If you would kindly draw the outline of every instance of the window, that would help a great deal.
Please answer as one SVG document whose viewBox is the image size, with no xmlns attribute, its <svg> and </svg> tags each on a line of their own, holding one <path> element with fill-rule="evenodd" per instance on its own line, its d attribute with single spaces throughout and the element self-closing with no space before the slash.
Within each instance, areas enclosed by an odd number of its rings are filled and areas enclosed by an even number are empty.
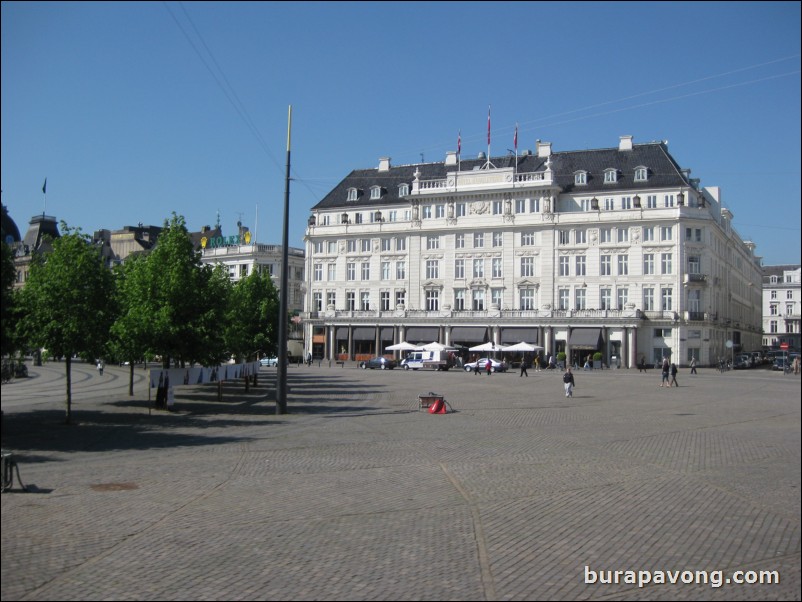
<svg viewBox="0 0 802 602">
<path fill-rule="evenodd" d="M 688 290 L 688 311 L 697 313 L 701 312 L 701 290 L 697 289 L 693 290 Z"/>
<path fill-rule="evenodd" d="M 672 328 L 654 328 L 654 338 L 670 338 L 672 335 Z"/>
<path fill-rule="evenodd" d="M 360 293 L 360 308 L 362 311 L 366 311 L 370 310 L 370 304 L 369 300 L 370 300 L 369 292 L 364 291 Z"/>
<path fill-rule="evenodd" d="M 615 209 L 614 203 L 614 199 L 609 197 L 608 197 L 604 199 L 604 207 L 605 211 L 611 211 Z"/>
<path fill-rule="evenodd" d="M 608 227 L 600 229 L 600 243 L 612 243 L 612 229 Z"/>
<path fill-rule="evenodd" d="M 370 199 L 372 200 L 376 200 L 381 198 L 381 187 L 377 186 L 373 186 L 370 190 Z"/>
<path fill-rule="evenodd" d="M 701 256 L 688 256 L 688 272 L 691 274 L 701 274 Z"/>
<path fill-rule="evenodd" d="M 435 250 L 440 248 L 439 244 L 440 240 L 439 236 L 427 236 L 427 242 L 426 246 L 427 250 Z"/>
<path fill-rule="evenodd" d="M 674 207 L 675 196 L 672 194 L 668 195 L 664 195 L 664 207 L 668 208 L 669 207 Z"/>
<path fill-rule="evenodd" d="M 774 320 L 770 320 L 770 333 L 775 333 L 775 334 L 779 332 L 778 325 L 778 321 Z"/>
<path fill-rule="evenodd" d="M 396 238 L 396 251 L 402 251 L 406 250 L 406 238 L 400 237 L 402 238 Z"/>
<path fill-rule="evenodd" d="M 398 196 L 401 197 L 407 196 L 409 193 L 409 185 L 405 183 L 403 183 L 398 186 Z"/>
<path fill-rule="evenodd" d="M 463 234 L 456 234 L 455 237 L 455 248 L 460 249 L 465 247 L 465 235 Z"/>
<path fill-rule="evenodd" d="M 577 288 L 575 291 L 575 310 L 584 310 L 586 307 L 586 288 Z"/>
<path fill-rule="evenodd" d="M 618 182 L 617 181 L 617 171 L 614 169 L 606 169 L 604 172 L 604 184 L 614 183 Z"/>
<path fill-rule="evenodd" d="M 522 288 L 519 292 L 519 306 L 521 310 L 532 310 L 536 309 L 535 298 L 534 293 L 534 289 L 530 288 Z"/>
<path fill-rule="evenodd" d="M 389 238 L 382 238 L 381 241 L 381 251 L 384 252 L 388 252 L 392 250 L 392 240 Z"/>
<path fill-rule="evenodd" d="M 497 307 L 502 307 L 503 289 L 499 288 L 491 288 L 491 303 Z"/>
<path fill-rule="evenodd" d="M 669 311 L 673 310 L 673 288 L 661 288 L 662 310 L 665 311 Z"/>
<path fill-rule="evenodd" d="M 445 216 L 445 205 L 441 204 L 437 204 L 435 208 L 435 216 L 438 218 L 444 218 Z"/>
<path fill-rule="evenodd" d="M 336 307 L 336 292 L 334 291 L 328 291 L 327 294 L 327 305 L 330 306 Z"/>
<path fill-rule="evenodd" d="M 535 276 L 534 263 L 534 257 L 521 257 L 521 277 L 531 277 Z"/>
<path fill-rule="evenodd" d="M 657 208 L 657 195 L 647 195 L 647 208 L 653 209 Z"/>
<path fill-rule="evenodd" d="M 661 256 L 661 274 L 672 274 L 672 253 L 663 253 Z"/>
<path fill-rule="evenodd" d="M 575 172 L 574 177 L 575 175 L 575 185 L 586 185 L 587 183 L 587 172 L 583 171 L 578 171 L 580 172 Z"/>
<path fill-rule="evenodd" d="M 484 233 L 474 233 L 473 242 L 474 249 L 475 248 L 483 248 L 484 246 Z"/>
<path fill-rule="evenodd" d="M 606 310 L 612 309 L 611 300 L 611 288 L 605 287 L 600 289 L 600 299 L 601 309 Z"/>
<path fill-rule="evenodd" d="M 570 294 L 569 290 L 565 288 L 561 288 L 559 291 L 559 299 L 558 301 L 560 310 L 568 310 L 569 306 L 569 294 Z"/>
<path fill-rule="evenodd" d="M 313 311 L 322 311 L 322 292 L 313 292 Z"/>
<path fill-rule="evenodd" d="M 516 199 L 515 204 L 515 213 L 518 214 L 526 213 L 526 207 L 527 203 L 526 199 Z"/>
<path fill-rule="evenodd" d="M 465 311 L 465 289 L 454 289 L 454 309 L 457 311 Z"/>
<path fill-rule="evenodd" d="M 654 227 L 649 226 L 649 227 L 644 226 L 642 229 L 642 236 L 644 242 L 655 242 L 655 232 Z"/>
<path fill-rule="evenodd" d="M 692 239 L 693 233 L 692 235 L 693 229 L 689 227 L 686 227 L 685 232 L 685 240 L 687 241 L 691 241 Z"/>
<path fill-rule="evenodd" d="M 647 180 L 648 176 L 648 171 L 646 167 L 637 167 L 635 170 L 634 181 L 639 182 L 643 182 Z"/>
<path fill-rule="evenodd" d="M 390 210 L 389 213 L 388 221 L 391 222 L 396 222 L 398 219 L 398 214 L 397 210 Z"/>
<path fill-rule="evenodd" d="M 559 244 L 562 245 L 568 245 L 569 243 L 569 231 L 567 230 L 560 230 L 559 233 Z"/>
<path fill-rule="evenodd" d="M 405 261 L 396 261 L 396 280 L 405 280 Z"/>
<path fill-rule="evenodd" d="M 619 287 L 617 290 L 617 307 L 619 310 L 623 310 L 628 301 L 628 287 Z"/>
<path fill-rule="evenodd" d="M 432 218 L 433 213 L 432 212 L 432 207 L 427 205 L 422 207 L 422 219 L 428 219 Z"/>
<path fill-rule="evenodd" d="M 455 260 L 454 269 L 454 279 L 465 279 L 465 266 L 464 264 L 465 260 L 460 258 Z"/>
<path fill-rule="evenodd" d="M 323 241 L 319 241 L 314 243 L 314 248 L 313 253 L 316 254 L 321 254 L 323 253 L 324 243 Z"/>
<path fill-rule="evenodd" d="M 352 262 L 348 262 L 350 263 L 347 263 L 347 280 L 350 281 L 354 281 L 356 278 L 356 264 Z"/>
<path fill-rule="evenodd" d="M 628 275 L 628 255 L 618 255 L 617 259 L 618 261 L 618 275 Z"/>
<path fill-rule="evenodd" d="M 629 236 L 628 238 L 629 230 L 623 227 L 619 227 L 617 230 L 617 242 L 622 243 L 628 242 Z"/>
<path fill-rule="evenodd" d="M 531 231 L 521 233 L 521 246 L 533 246 L 536 244 L 535 239 L 535 232 Z"/>
<path fill-rule="evenodd" d="M 349 253 L 353 253 L 357 251 L 357 240 L 353 239 L 347 241 L 347 252 Z"/>
<path fill-rule="evenodd" d="M 358 197 L 358 192 L 356 188 L 349 188 L 347 192 L 347 201 L 356 201 Z"/>
<path fill-rule="evenodd" d="M 484 259 L 473 259 L 473 278 L 484 278 Z"/>
<path fill-rule="evenodd" d="M 779 305 L 777 304 L 771 304 L 770 307 L 770 315 L 774 316 L 779 315 Z"/>
<path fill-rule="evenodd" d="M 325 214 L 321 216 L 321 224 L 319 225 L 326 226 L 330 225 L 330 216 L 327 214 Z"/>
<path fill-rule="evenodd" d="M 493 258 L 491 261 L 491 274 L 492 278 L 503 278 L 502 265 L 502 258 Z"/>
<path fill-rule="evenodd" d="M 576 270 L 575 275 L 578 276 L 586 276 L 586 256 L 577 256 L 575 259 L 575 266 Z"/>
<path fill-rule="evenodd" d="M 439 260 L 426 260 L 426 279 L 439 279 Z"/>
<path fill-rule="evenodd" d="M 478 311 L 483 311 L 485 308 L 485 293 L 483 289 L 477 289 L 472 291 L 472 306 L 473 310 Z"/>
<path fill-rule="evenodd" d="M 600 276 L 611 276 L 611 255 L 600 255 Z"/>
<path fill-rule="evenodd" d="M 369 239 L 362 239 L 360 240 L 360 244 L 361 252 L 364 253 L 370 253 L 371 251 L 371 240 Z"/>
<path fill-rule="evenodd" d="M 587 244 L 587 230 L 575 230 L 575 244 Z"/>
<path fill-rule="evenodd" d="M 355 213 L 354 216 L 354 223 L 359 224 L 363 223 L 363 217 L 361 213 Z"/>
<path fill-rule="evenodd" d="M 531 213 L 536 213 L 540 212 L 540 199 L 538 198 L 533 198 L 535 199 L 530 199 L 529 204 Z"/>
<path fill-rule="evenodd" d="M 363 262 L 361 265 L 361 280 L 366 281 L 370 280 L 370 266 L 369 262 Z"/>
<path fill-rule="evenodd" d="M 314 280 L 317 281 L 322 281 L 323 277 L 323 265 L 318 263 L 314 265 Z"/>
<path fill-rule="evenodd" d="M 569 267 L 569 257 L 565 256 L 559 257 L 559 276 L 570 276 Z"/>
<path fill-rule="evenodd" d="M 644 311 L 654 311 L 655 306 L 654 293 L 654 288 L 643 288 L 643 307 Z"/>
<path fill-rule="evenodd" d="M 633 209 L 632 208 L 632 197 L 628 196 L 624 196 L 621 200 L 621 208 L 625 210 Z"/>
<path fill-rule="evenodd" d="M 426 290 L 426 309 L 429 311 L 439 311 L 439 291 L 435 290 Z"/>
<path fill-rule="evenodd" d="M 660 226 L 660 237 L 661 241 L 668 241 L 672 240 L 673 236 L 672 231 L 672 226 Z"/>
<path fill-rule="evenodd" d="M 701 228 L 697 228 L 696 230 L 695 228 L 695 241 L 698 242 L 702 242 L 702 230 Z"/>
<path fill-rule="evenodd" d="M 655 274 L 654 254 L 648 253 L 650 254 L 644 254 L 643 275 L 651 275 Z"/>
<path fill-rule="evenodd" d="M 459 217 L 464 217 L 466 214 L 466 204 L 464 203 L 457 203 L 456 206 L 456 216 Z"/>
<path fill-rule="evenodd" d="M 346 293 L 347 306 L 347 310 L 352 311 L 356 310 L 356 299 L 355 292 L 350 291 Z"/>
<path fill-rule="evenodd" d="M 336 264 L 332 263 L 331 263 L 327 265 L 328 271 L 328 276 L 327 280 L 331 282 L 336 281 Z"/>
<path fill-rule="evenodd" d="M 384 281 L 390 280 L 391 270 L 391 265 L 389 261 L 382 261 L 381 264 L 381 279 Z"/>
<path fill-rule="evenodd" d="M 391 309 L 390 304 L 390 291 L 380 291 L 380 305 L 381 311 L 388 311 Z"/>
<path fill-rule="evenodd" d="M 773 299 L 777 299 L 777 292 L 776 290 L 772 290 L 770 293 L 770 298 Z"/>
<path fill-rule="evenodd" d="M 396 302 L 396 306 L 406 305 L 405 304 L 405 291 L 403 290 L 399 290 L 395 292 Z"/>
<path fill-rule="evenodd" d="M 793 292 L 792 290 L 788 290 L 787 292 L 786 290 L 786 300 L 793 300 Z M 777 291 L 773 291 L 771 292 L 775 292 Z"/>
<path fill-rule="evenodd" d="M 496 200 L 492 201 L 492 214 L 495 215 L 501 215 L 503 211 L 503 202 L 500 200 Z"/>
<path fill-rule="evenodd" d="M 501 232 L 494 232 L 492 235 L 492 246 L 497 248 L 503 246 L 503 233 Z"/>
</svg>

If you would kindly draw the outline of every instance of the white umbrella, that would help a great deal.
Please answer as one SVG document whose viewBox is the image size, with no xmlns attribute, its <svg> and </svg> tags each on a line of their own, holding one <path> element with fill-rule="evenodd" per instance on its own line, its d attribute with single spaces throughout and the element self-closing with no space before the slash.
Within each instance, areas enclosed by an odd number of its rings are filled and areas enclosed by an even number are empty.
<svg viewBox="0 0 802 602">
<path fill-rule="evenodd" d="M 385 350 L 396 350 L 407 351 L 419 349 L 419 347 L 413 344 L 403 341 L 402 342 L 386 347 Z"/>
<path fill-rule="evenodd" d="M 478 351 L 482 352 L 487 351 L 498 351 L 502 349 L 493 342 L 487 342 L 480 345 L 469 348 L 469 351 Z"/>
<path fill-rule="evenodd" d="M 521 342 L 516 344 L 508 346 L 503 347 L 501 351 L 524 352 L 530 352 L 538 350 L 542 350 L 545 348 L 540 346 L 529 344 L 525 342 Z"/>
<path fill-rule="evenodd" d="M 420 349 L 427 351 L 440 351 L 451 350 L 455 349 L 455 348 L 444 345 L 437 342 L 432 342 L 427 344 L 420 347 Z"/>
</svg>

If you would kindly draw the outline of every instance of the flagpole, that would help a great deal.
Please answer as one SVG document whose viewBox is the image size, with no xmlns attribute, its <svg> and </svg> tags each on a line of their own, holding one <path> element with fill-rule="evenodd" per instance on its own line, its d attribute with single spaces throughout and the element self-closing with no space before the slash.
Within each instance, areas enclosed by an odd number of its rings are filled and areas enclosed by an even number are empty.
<svg viewBox="0 0 802 602">
<path fill-rule="evenodd" d="M 287 366 L 288 360 L 287 356 L 288 314 L 288 277 L 289 273 L 288 258 L 288 230 L 289 208 L 291 141 L 291 130 L 292 108 L 290 104 L 288 112 L 287 149 L 285 187 L 283 231 L 282 266 L 281 278 L 278 338 L 278 351 L 277 356 L 278 360 L 276 398 L 276 415 L 287 414 Z"/>
<path fill-rule="evenodd" d="M 491 154 L 490 150 L 491 146 L 491 107 L 489 104 L 488 111 L 487 144 L 487 166 L 489 167 L 491 163 Z"/>
<path fill-rule="evenodd" d="M 44 181 L 43 186 L 42 188 L 44 201 L 43 202 L 43 218 L 46 214 L 46 196 L 47 176 Z"/>
</svg>

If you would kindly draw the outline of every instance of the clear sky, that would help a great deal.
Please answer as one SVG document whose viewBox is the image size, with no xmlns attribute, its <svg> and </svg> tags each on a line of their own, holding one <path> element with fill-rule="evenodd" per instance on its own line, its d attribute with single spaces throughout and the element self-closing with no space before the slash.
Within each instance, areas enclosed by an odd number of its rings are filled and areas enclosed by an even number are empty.
<svg viewBox="0 0 802 602">
<path fill-rule="evenodd" d="M 176 211 L 193 231 L 220 221 L 226 235 L 233 234 L 240 219 L 265 243 L 281 243 L 288 106 L 293 105 L 290 246 L 301 247 L 309 209 L 353 169 L 377 167 L 379 157 L 390 156 L 394 165 L 444 159 L 461 130 L 463 158 L 486 150 L 487 105 L 492 105 L 492 155 L 512 149 L 515 124 L 519 124 L 519 149 L 534 149 L 536 139 L 552 142 L 554 151 L 617 147 L 620 135 L 633 135 L 635 143 L 667 139 L 672 156 L 705 186 L 719 186 L 741 237 L 753 240 L 765 264 L 800 263 L 800 2 L 587 3 L 423 2 L 406 3 L 2 2 L 2 199 L 24 235 L 30 217 L 43 211 L 87 232 L 139 224 L 160 225 Z"/>
</svg>

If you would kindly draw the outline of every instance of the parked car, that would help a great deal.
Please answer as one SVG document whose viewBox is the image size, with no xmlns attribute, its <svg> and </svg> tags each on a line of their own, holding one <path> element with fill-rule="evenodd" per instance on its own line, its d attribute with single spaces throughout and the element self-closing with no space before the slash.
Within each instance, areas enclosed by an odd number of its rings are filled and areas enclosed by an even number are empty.
<svg viewBox="0 0 802 602">
<path fill-rule="evenodd" d="M 747 369 L 752 367 L 752 357 L 748 354 L 740 354 L 736 356 L 735 355 L 733 369 Z"/>
<path fill-rule="evenodd" d="M 395 360 L 384 358 L 386 357 L 377 356 L 379 357 L 374 357 L 366 361 L 363 361 L 359 364 L 362 369 L 383 369 L 381 370 L 389 369 L 393 369 L 397 366 L 397 362 Z"/>
<path fill-rule="evenodd" d="M 260 360 L 260 364 L 263 366 L 267 366 L 269 367 L 273 366 L 277 366 L 278 362 L 278 361 L 277 357 L 273 357 L 271 358 L 265 357 Z"/>
<path fill-rule="evenodd" d="M 504 372 L 508 368 L 506 363 L 490 358 L 482 358 L 474 362 L 467 363 L 463 366 L 466 372 L 472 372 L 478 364 L 478 366 L 480 371 L 484 372 L 487 370 L 486 366 L 489 361 L 491 364 L 491 372 Z"/>
</svg>

